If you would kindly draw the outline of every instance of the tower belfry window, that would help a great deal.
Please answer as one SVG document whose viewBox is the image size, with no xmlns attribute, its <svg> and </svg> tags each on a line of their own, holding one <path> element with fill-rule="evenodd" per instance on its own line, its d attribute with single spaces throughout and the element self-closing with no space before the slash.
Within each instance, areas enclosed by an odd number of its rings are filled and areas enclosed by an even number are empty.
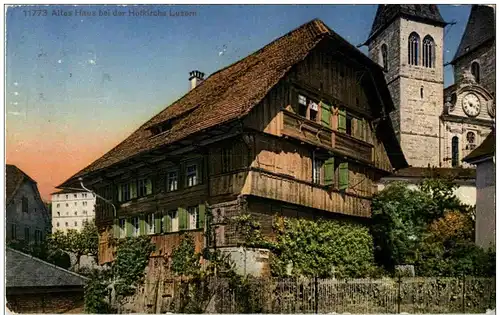
<svg viewBox="0 0 500 315">
<path fill-rule="evenodd" d="M 424 37 L 423 42 L 423 63 L 424 67 L 430 68 L 434 68 L 435 52 L 435 44 L 433 38 L 428 35 Z"/>
<path fill-rule="evenodd" d="M 381 47 L 381 51 L 382 65 L 385 71 L 389 70 L 388 69 L 388 48 L 386 44 L 383 44 Z"/>
<path fill-rule="evenodd" d="M 413 65 L 418 65 L 419 57 L 419 46 L 420 38 L 418 34 L 414 32 L 412 32 L 409 37 L 408 44 L 408 64 Z"/>
</svg>

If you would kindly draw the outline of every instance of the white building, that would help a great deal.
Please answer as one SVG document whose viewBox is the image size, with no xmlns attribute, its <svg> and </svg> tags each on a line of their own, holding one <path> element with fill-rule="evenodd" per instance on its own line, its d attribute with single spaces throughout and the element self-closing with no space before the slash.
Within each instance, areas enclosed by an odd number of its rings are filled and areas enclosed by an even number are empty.
<svg viewBox="0 0 500 315">
<path fill-rule="evenodd" d="M 95 218 L 95 207 L 96 199 L 95 195 L 86 191 L 68 191 L 64 190 L 52 194 L 52 231 L 54 232 L 59 230 L 65 232 L 70 229 L 80 230 L 82 228 L 84 221 L 89 221 Z"/>
</svg>

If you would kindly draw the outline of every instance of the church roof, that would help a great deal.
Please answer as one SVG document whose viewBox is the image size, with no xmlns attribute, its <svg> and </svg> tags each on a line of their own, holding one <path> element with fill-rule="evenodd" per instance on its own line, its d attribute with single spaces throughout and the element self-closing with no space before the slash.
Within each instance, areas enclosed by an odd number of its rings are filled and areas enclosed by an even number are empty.
<svg viewBox="0 0 500 315">
<path fill-rule="evenodd" d="M 492 131 L 480 145 L 467 156 L 462 160 L 471 164 L 475 161 L 477 161 L 484 158 L 491 157 L 495 154 L 495 133 Z"/>
<path fill-rule="evenodd" d="M 459 59 L 473 51 L 486 42 L 495 38 L 495 24 L 494 9 L 488 6 L 476 4 L 472 6 L 467 25 L 456 53 L 453 59 L 450 63 L 453 64 Z"/>
<path fill-rule="evenodd" d="M 433 4 L 383 4 L 378 6 L 378 8 L 375 17 L 370 34 L 365 44 L 368 44 L 371 39 L 386 28 L 391 23 L 397 18 L 401 17 L 412 20 L 442 26 L 446 25 L 438 9 L 437 5 Z"/>
</svg>

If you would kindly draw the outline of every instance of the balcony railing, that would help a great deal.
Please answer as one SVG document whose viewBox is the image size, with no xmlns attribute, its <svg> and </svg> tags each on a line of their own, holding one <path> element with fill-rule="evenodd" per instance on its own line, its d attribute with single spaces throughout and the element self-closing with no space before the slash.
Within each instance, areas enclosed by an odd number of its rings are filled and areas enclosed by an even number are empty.
<svg viewBox="0 0 500 315">
<path fill-rule="evenodd" d="M 341 132 L 333 130 L 318 123 L 307 119 L 289 111 L 283 110 L 283 121 L 281 133 L 284 136 L 291 137 L 338 153 L 368 163 L 372 163 L 372 153 L 373 147 L 370 143 L 360 140 Z"/>
</svg>

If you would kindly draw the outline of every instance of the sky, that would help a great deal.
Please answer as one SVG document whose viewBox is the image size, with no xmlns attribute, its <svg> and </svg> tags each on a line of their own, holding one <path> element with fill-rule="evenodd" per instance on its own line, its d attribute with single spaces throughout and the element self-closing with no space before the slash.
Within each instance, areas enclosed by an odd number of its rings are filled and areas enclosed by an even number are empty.
<svg viewBox="0 0 500 315">
<path fill-rule="evenodd" d="M 53 6 L 21 6 L 8 8 L 6 19 L 6 71 L 5 92 L 6 136 L 6 160 L 8 164 L 15 164 L 37 182 L 42 198 L 48 200 L 55 187 L 117 145 L 142 124 L 187 92 L 189 87 L 188 75 L 191 70 L 201 70 L 206 76 L 252 53 L 268 43 L 304 23 L 316 18 L 321 19 L 332 29 L 355 46 L 364 42 L 369 34 L 377 6 L 373 5 L 169 5 L 141 6 Z M 444 63 L 451 60 L 457 48 L 466 25 L 471 5 L 438 5 L 444 21 L 457 23 L 445 28 Z M 139 10 L 158 10 L 166 16 L 143 16 Z M 445 86 L 453 83 L 451 66 L 445 68 Z M 366 47 L 361 47 L 362 52 L 367 53 Z"/>
</svg>

